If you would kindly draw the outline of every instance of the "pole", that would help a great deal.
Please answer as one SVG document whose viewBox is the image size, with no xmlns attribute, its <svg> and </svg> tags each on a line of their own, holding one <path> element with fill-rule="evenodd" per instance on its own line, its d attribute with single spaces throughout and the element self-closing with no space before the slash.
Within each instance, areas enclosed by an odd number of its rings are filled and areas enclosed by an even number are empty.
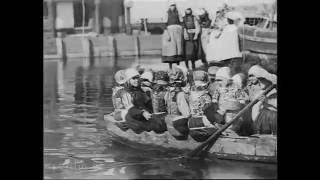
<svg viewBox="0 0 320 180">
<path fill-rule="evenodd" d="M 100 0 L 95 0 L 95 32 L 99 34 L 100 34 L 100 16 L 99 18 L 100 12 Z"/>
</svg>

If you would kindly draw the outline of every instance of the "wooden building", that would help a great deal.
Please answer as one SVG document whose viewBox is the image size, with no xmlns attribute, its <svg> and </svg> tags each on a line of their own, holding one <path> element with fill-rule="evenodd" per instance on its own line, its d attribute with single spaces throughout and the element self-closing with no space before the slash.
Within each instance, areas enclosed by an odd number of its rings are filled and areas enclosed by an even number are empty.
<svg viewBox="0 0 320 180">
<path fill-rule="evenodd" d="M 124 0 L 57 0 L 44 0 L 43 5 L 44 33 L 51 34 L 52 36 L 56 36 L 56 32 L 62 31 L 63 32 L 72 34 L 82 32 L 83 29 L 87 32 L 95 32 L 99 34 L 104 33 L 117 33 L 125 31 L 124 12 Z"/>
</svg>

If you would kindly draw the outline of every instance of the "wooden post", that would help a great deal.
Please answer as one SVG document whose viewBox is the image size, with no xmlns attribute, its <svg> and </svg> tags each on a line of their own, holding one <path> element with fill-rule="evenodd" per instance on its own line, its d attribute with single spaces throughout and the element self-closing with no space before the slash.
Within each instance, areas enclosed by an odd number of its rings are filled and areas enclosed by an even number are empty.
<svg viewBox="0 0 320 180">
<path fill-rule="evenodd" d="M 96 0 L 94 1 L 95 5 L 95 32 L 99 34 L 100 34 L 100 28 L 101 30 L 100 26 L 101 28 L 100 24 L 101 26 L 100 19 L 100 0 Z"/>
<path fill-rule="evenodd" d="M 126 7 L 127 21 L 126 26 L 126 30 L 127 34 L 131 34 L 131 21 L 130 23 L 131 16 L 130 7 Z"/>
<path fill-rule="evenodd" d="M 55 10 L 54 6 L 55 2 L 54 4 L 53 0 L 47 0 L 46 3 L 47 1 L 48 13 L 48 19 L 51 25 L 50 25 L 51 27 L 51 31 L 54 38 L 55 36 L 55 17 L 54 8 Z"/>
</svg>

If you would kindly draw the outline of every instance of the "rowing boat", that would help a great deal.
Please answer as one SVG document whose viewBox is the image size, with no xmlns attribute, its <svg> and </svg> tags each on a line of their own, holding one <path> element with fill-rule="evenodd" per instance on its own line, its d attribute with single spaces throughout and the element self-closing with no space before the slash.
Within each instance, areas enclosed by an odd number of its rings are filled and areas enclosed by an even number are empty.
<svg viewBox="0 0 320 180">
<path fill-rule="evenodd" d="M 248 161 L 268 163 L 277 163 L 277 137 L 272 135 L 260 135 L 258 136 L 244 137 L 240 136 L 234 137 L 224 136 L 218 139 L 214 145 L 209 151 L 209 158 L 227 159 L 232 160 Z M 122 131 L 115 123 L 120 121 L 117 121 L 113 118 L 112 114 L 104 115 L 104 119 L 106 122 L 107 133 L 111 136 L 111 139 L 123 144 L 136 148 L 136 147 L 141 148 L 145 150 L 164 150 L 168 151 L 172 150 L 176 152 L 183 153 L 191 151 L 197 147 L 201 143 L 195 141 L 189 136 L 187 140 L 176 140 L 168 131 L 164 132 L 166 133 L 158 134 L 152 131 L 150 132 L 143 132 L 139 134 L 134 133 L 132 130 Z"/>
</svg>

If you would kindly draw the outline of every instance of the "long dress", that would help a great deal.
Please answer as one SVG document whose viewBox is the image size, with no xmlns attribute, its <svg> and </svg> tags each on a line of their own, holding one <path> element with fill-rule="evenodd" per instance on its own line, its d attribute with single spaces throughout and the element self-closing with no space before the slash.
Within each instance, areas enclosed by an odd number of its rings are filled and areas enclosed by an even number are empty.
<svg viewBox="0 0 320 180">
<path fill-rule="evenodd" d="M 207 13 L 202 16 L 199 16 L 199 21 L 201 29 L 201 44 L 202 54 L 203 52 L 202 60 L 205 61 L 207 51 L 207 47 L 210 31 L 211 19 L 209 19 L 209 17 Z"/>
<path fill-rule="evenodd" d="M 186 140 L 188 137 L 189 132 L 188 125 L 188 119 L 190 115 L 190 109 L 186 99 L 186 95 L 180 87 L 172 87 L 174 88 L 169 88 L 169 90 L 165 95 L 165 101 L 167 109 L 168 114 L 165 119 L 169 133 L 174 137 L 179 140 Z"/>
<path fill-rule="evenodd" d="M 181 25 L 180 24 L 180 19 L 179 15 L 177 11 L 173 11 L 173 12 L 169 10 L 166 17 L 167 21 L 166 26 L 167 24 L 167 28 L 164 32 L 162 36 L 162 62 L 165 63 L 174 63 L 182 61 L 183 51 L 183 29 Z"/>
<path fill-rule="evenodd" d="M 239 39 L 238 35 L 237 26 L 233 24 L 230 24 L 225 26 L 221 33 L 221 35 L 217 38 L 215 37 L 219 35 L 220 31 L 218 30 L 213 31 L 210 35 L 210 39 L 208 44 L 207 47 L 207 61 L 210 62 L 218 62 L 234 58 L 238 58 L 242 57 L 242 55 L 240 51 L 239 43 Z"/>
<path fill-rule="evenodd" d="M 191 15 L 187 15 L 183 17 L 183 26 L 184 36 L 188 37 L 188 40 L 184 39 L 184 56 L 185 60 L 188 60 L 195 61 L 201 58 L 201 52 L 199 36 L 200 32 L 200 27 L 199 23 L 195 17 L 196 16 Z M 196 41 L 195 39 L 194 41 L 194 37 L 197 37 Z"/>
</svg>

